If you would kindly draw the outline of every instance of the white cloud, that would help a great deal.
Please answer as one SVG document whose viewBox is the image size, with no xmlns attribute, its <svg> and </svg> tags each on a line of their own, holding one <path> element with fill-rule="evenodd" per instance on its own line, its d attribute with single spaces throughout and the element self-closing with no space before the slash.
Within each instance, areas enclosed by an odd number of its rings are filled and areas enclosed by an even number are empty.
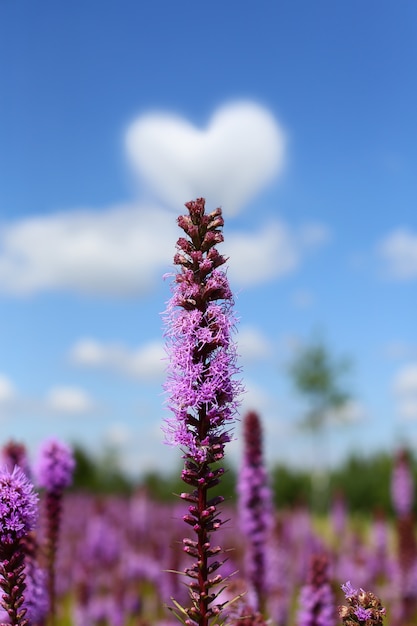
<svg viewBox="0 0 417 626">
<path fill-rule="evenodd" d="M 5 225 L 0 229 L 0 292 L 23 295 L 45 290 L 60 289 L 93 294 L 119 296 L 142 293 L 151 287 L 158 272 L 163 273 L 171 264 L 179 232 L 171 213 L 158 209 L 148 210 L 127 206 L 120 206 L 103 211 L 81 210 L 28 218 Z"/>
<path fill-rule="evenodd" d="M 15 390 L 14 386 L 10 380 L 10 379 L 0 373 L 0 405 L 8 404 L 15 396 Z"/>
<path fill-rule="evenodd" d="M 77 342 L 70 351 L 70 360 L 77 365 L 104 369 L 141 380 L 156 380 L 161 378 L 166 366 L 164 344 L 160 341 L 154 341 L 142 346 L 134 351 L 118 343 L 105 344 L 90 338 L 86 338 Z"/>
<path fill-rule="evenodd" d="M 115 297 L 145 294 L 171 265 L 176 241 L 181 234 L 171 213 L 160 208 L 120 205 L 101 210 L 81 209 L 30 217 L 0 224 L 0 293 L 22 295 L 54 290 Z M 163 198 L 183 211 L 183 202 L 204 195 L 212 208 L 221 204 L 226 215 L 235 213 L 283 168 L 285 148 L 284 132 L 268 110 L 251 101 L 225 105 L 216 112 L 206 130 L 198 130 L 185 121 L 171 115 L 153 114 L 142 116 L 131 125 L 126 134 L 126 147 L 132 161 L 145 181 L 159 189 Z M 230 257 L 230 275 L 237 285 L 249 286 L 282 276 L 297 268 L 307 250 L 324 242 L 328 233 L 321 225 L 306 225 L 294 232 L 281 222 L 275 221 L 260 227 L 256 233 L 234 232 L 227 235 L 224 251 Z M 142 366 L 139 360 L 136 365 L 140 372 Z"/>
<path fill-rule="evenodd" d="M 238 347 L 238 352 L 242 360 L 248 363 L 265 359 L 271 354 L 271 345 L 266 336 L 256 327 L 245 325 L 247 326 L 239 326 L 237 336 L 236 338 Z"/>
<path fill-rule="evenodd" d="M 181 234 L 171 213 L 157 208 L 150 209 L 121 206 L 101 211 L 81 210 L 27 218 L 4 225 L 0 230 L 0 293 L 23 295 L 52 290 L 64 290 L 95 295 L 122 297 L 146 293 L 172 265 L 176 241 Z M 299 232 L 292 231 L 282 222 L 275 221 L 264 226 L 256 233 L 230 232 L 220 251 L 231 258 L 228 264 L 231 279 L 238 285 L 249 286 L 282 276 L 296 269 L 307 251 L 324 240 L 324 229 L 320 227 L 322 235 L 318 236 L 319 229 L 306 237 L 306 226 Z"/>
<path fill-rule="evenodd" d="M 325 227 L 315 225 L 310 229 L 309 225 L 303 226 L 300 231 L 290 229 L 285 223 L 276 220 L 263 226 L 258 232 L 253 231 L 247 233 L 237 232 L 229 233 L 221 253 L 228 257 L 228 274 L 232 283 L 245 287 L 260 283 L 286 275 L 298 268 L 304 256 L 311 248 L 321 244 L 329 238 Z"/>
<path fill-rule="evenodd" d="M 177 209 L 185 202 L 198 197 L 205 197 L 210 207 L 222 206 L 226 215 L 236 214 L 252 197 L 276 176 L 283 168 L 286 141 L 283 130 L 268 110 L 252 102 L 237 102 L 227 104 L 216 111 L 205 130 L 198 129 L 184 119 L 169 113 L 154 113 L 143 115 L 131 124 L 126 133 L 126 147 L 132 166 L 161 199 Z"/>
<path fill-rule="evenodd" d="M 417 278 L 417 235 L 405 228 L 401 228 L 394 231 L 381 241 L 377 248 L 378 253 L 385 263 L 385 269 L 388 277 L 393 279 L 402 280 Z"/>
<path fill-rule="evenodd" d="M 394 378 L 393 387 L 397 400 L 397 408 L 399 416 L 406 419 L 417 419 L 417 362 L 413 362 L 406 365 L 399 370 Z"/>
<path fill-rule="evenodd" d="M 74 414 L 83 414 L 91 411 L 94 407 L 94 403 L 89 395 L 84 390 L 74 387 L 58 386 L 51 389 L 46 396 L 46 408 L 55 413 Z"/>
</svg>

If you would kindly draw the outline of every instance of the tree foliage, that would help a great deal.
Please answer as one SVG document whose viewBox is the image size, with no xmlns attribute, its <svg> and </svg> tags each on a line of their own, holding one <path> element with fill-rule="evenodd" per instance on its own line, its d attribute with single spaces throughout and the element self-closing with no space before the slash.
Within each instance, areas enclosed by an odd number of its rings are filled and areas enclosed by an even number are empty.
<svg viewBox="0 0 417 626">
<path fill-rule="evenodd" d="M 346 358 L 336 359 L 331 355 L 328 348 L 321 339 L 316 339 L 304 346 L 298 351 L 289 368 L 289 374 L 296 389 L 308 402 L 308 410 L 304 421 L 304 425 L 315 431 L 322 426 L 327 416 L 333 411 L 340 410 L 351 398 L 349 391 L 345 388 L 342 379 L 350 367 L 350 363 Z"/>
</svg>

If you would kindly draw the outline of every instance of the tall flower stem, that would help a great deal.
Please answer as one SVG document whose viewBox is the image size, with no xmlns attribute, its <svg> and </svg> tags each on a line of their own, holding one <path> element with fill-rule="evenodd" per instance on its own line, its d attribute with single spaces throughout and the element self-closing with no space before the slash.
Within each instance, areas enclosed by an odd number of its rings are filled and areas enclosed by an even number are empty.
<svg viewBox="0 0 417 626">
<path fill-rule="evenodd" d="M 188 624 L 206 625 L 223 609 L 221 604 L 213 604 L 219 592 L 213 589 L 223 581 L 220 574 L 213 575 L 225 561 L 212 560 L 223 551 L 220 547 L 211 545 L 211 534 L 224 523 L 218 516 L 218 506 L 224 499 L 220 496 L 210 498 L 209 492 L 220 480 L 224 470 L 216 464 L 224 458 L 224 446 L 231 438 L 231 429 L 237 406 L 236 398 L 241 384 L 232 377 L 237 373 L 235 346 L 230 336 L 236 322 L 232 314 L 233 299 L 225 272 L 218 269 L 226 260 L 215 247 L 223 241 L 222 229 L 223 223 L 221 208 L 206 215 L 204 198 L 185 204 L 189 214 L 178 217 L 178 224 L 187 236 L 179 238 L 174 263 L 180 268 L 175 277 L 172 296 L 168 304 L 165 320 L 169 366 L 165 388 L 169 395 L 168 406 L 174 415 L 164 424 L 167 443 L 180 446 L 183 451 L 184 465 L 181 479 L 194 490 L 180 495 L 190 505 L 183 521 L 192 527 L 196 537 L 183 539 L 184 550 L 196 561 L 184 571 L 189 580 L 191 607 L 183 608 L 176 604 L 180 617 Z"/>
</svg>

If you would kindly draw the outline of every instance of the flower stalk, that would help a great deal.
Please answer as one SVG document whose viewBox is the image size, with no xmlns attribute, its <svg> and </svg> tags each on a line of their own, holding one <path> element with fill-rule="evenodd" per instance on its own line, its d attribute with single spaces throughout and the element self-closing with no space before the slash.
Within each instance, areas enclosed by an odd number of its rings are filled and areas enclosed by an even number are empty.
<svg viewBox="0 0 417 626">
<path fill-rule="evenodd" d="M 219 586 L 223 579 L 218 570 L 224 561 L 218 559 L 223 549 L 211 544 L 211 535 L 224 523 L 219 516 L 218 507 L 223 500 L 222 496 L 210 497 L 209 491 L 220 482 L 224 469 L 217 465 L 223 459 L 225 444 L 230 441 L 233 421 L 237 408 L 237 397 L 241 383 L 233 378 L 238 371 L 235 346 L 231 336 L 236 321 L 232 313 L 233 298 L 225 272 L 219 269 L 227 260 L 217 251 L 216 246 L 223 241 L 223 220 L 221 208 L 206 214 L 204 198 L 185 204 L 189 214 L 178 217 L 178 224 L 187 236 L 178 238 L 174 264 L 180 268 L 175 275 L 172 297 L 168 303 L 165 320 L 169 366 L 165 389 L 169 395 L 168 405 L 174 417 L 167 419 L 164 427 L 167 443 L 178 446 L 183 450 L 184 466 L 181 479 L 193 489 L 180 495 L 189 505 L 188 512 L 183 519 L 193 529 L 194 537 L 183 539 L 183 549 L 195 561 L 186 571 L 192 607 L 184 608 L 175 603 L 178 617 L 186 623 L 207 626 L 211 619 L 219 615 L 223 605 L 214 603 L 221 590 Z"/>
</svg>

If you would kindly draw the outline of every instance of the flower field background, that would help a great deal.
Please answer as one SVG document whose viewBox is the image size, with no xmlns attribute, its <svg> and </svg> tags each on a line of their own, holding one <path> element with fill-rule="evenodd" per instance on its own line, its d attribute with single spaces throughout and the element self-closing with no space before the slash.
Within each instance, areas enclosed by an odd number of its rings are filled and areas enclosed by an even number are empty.
<svg viewBox="0 0 417 626">
<path fill-rule="evenodd" d="M 78 451 L 75 456 L 80 459 L 80 467 L 75 470 L 75 483 L 64 497 L 61 528 L 56 560 L 57 624 L 66 624 L 157 624 L 176 623 L 167 608 L 173 596 L 180 602 L 187 602 L 187 589 L 182 575 L 174 572 L 182 571 L 188 563 L 182 547 L 184 505 L 171 491 L 181 488 L 177 478 L 149 477 L 140 486 L 130 483 L 114 468 L 108 475 L 109 481 L 100 484 L 97 477 L 102 466 L 90 460 L 90 471 L 83 474 L 79 469 L 87 464 L 87 457 Z M 369 499 L 363 498 L 361 510 L 348 507 L 347 498 L 331 497 L 329 511 L 313 516 L 303 499 L 310 477 L 277 468 L 268 478 L 274 486 L 273 526 L 266 543 L 267 558 L 265 580 L 266 593 L 265 610 L 272 624 L 287 625 L 310 623 L 300 621 L 300 595 L 309 579 L 314 557 L 318 555 L 327 561 L 327 579 L 330 584 L 332 612 L 326 624 L 338 624 L 336 606 L 344 601 L 340 586 L 348 579 L 359 588 L 371 589 L 381 597 L 388 610 L 387 624 L 416 624 L 417 578 L 417 561 L 414 541 L 406 538 L 408 518 L 414 535 L 412 512 L 401 511 L 391 497 L 395 468 L 389 456 L 366 460 L 352 461 L 330 476 L 330 485 L 348 485 L 350 479 L 356 483 L 360 474 L 367 489 L 379 486 L 379 494 L 385 494 L 378 504 L 373 492 L 369 491 Z M 236 473 L 230 470 L 224 485 L 226 500 L 222 508 L 224 518 L 229 520 L 218 533 L 218 539 L 227 551 L 228 560 L 223 568 L 231 576 L 227 593 L 232 598 L 248 590 L 245 562 L 248 541 L 241 527 L 235 483 Z M 42 546 L 45 529 L 45 492 L 41 492 L 40 506 L 42 513 L 38 531 L 38 543 Z M 410 505 L 412 495 L 405 481 L 398 487 L 401 499 Z M 407 619 L 400 619 L 403 603 L 414 607 Z M 403 571 L 405 549 L 409 563 L 408 572 Z M 96 493 L 86 486 L 94 477 Z M 230 606 L 237 611 L 242 598 Z M 251 600 L 247 592 L 245 604 Z M 299 503 L 291 501 L 299 496 Z"/>
</svg>

